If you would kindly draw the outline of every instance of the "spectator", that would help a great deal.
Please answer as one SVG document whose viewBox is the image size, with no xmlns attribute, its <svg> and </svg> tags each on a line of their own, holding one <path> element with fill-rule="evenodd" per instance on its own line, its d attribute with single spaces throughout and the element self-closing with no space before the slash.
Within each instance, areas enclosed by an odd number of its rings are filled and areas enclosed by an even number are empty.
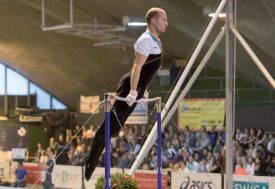
<svg viewBox="0 0 275 189">
<path fill-rule="evenodd" d="M 222 129 L 218 131 L 218 135 L 217 138 L 220 139 L 221 143 L 224 145 L 226 141 L 226 137 L 225 130 L 224 132 L 225 127 L 222 127 Z"/>
<path fill-rule="evenodd" d="M 174 160 L 177 156 L 177 151 L 173 145 L 170 145 L 167 151 L 168 155 L 168 157 L 170 160 Z"/>
<path fill-rule="evenodd" d="M 192 156 L 189 156 L 188 160 L 189 164 L 188 169 L 189 167 L 190 172 L 194 173 L 198 173 L 199 171 L 199 163 L 198 162 L 194 160 Z"/>
<path fill-rule="evenodd" d="M 119 159 L 118 166 L 120 168 L 128 168 L 129 165 L 131 161 L 131 159 L 130 159 L 128 154 L 130 152 L 128 152 L 124 154 L 123 154 L 121 158 Z"/>
<path fill-rule="evenodd" d="M 254 143 L 250 143 L 248 147 L 249 148 L 244 151 L 246 151 L 246 155 L 249 157 L 251 157 L 255 158 L 256 156 L 257 147 L 256 149 Z"/>
<path fill-rule="evenodd" d="M 243 151 L 239 150 L 237 151 L 235 151 L 234 164 L 234 166 L 236 166 L 238 162 L 236 161 L 241 160 L 242 162 L 242 166 L 245 167 L 246 167 L 246 163 L 247 165 L 246 160 L 246 159 L 243 153 Z"/>
<path fill-rule="evenodd" d="M 57 148 L 58 143 L 56 142 L 54 137 L 52 137 L 50 138 L 49 147 L 55 150 L 56 152 Z"/>
<path fill-rule="evenodd" d="M 263 144 L 259 144 L 257 149 L 258 153 L 259 156 L 262 162 L 263 162 L 267 159 L 268 155 L 268 153 L 264 145 Z"/>
<path fill-rule="evenodd" d="M 275 155 L 275 134 L 274 133 L 270 133 L 269 136 L 269 141 L 267 145 L 267 148 L 268 152 L 274 155 Z"/>
<path fill-rule="evenodd" d="M 249 143 L 254 143 L 256 140 L 256 132 L 254 128 L 250 128 L 249 131 L 249 136 L 248 140 L 243 143 L 245 146 L 246 148 Z"/>
<path fill-rule="evenodd" d="M 183 148 L 183 159 L 184 161 L 188 161 L 189 157 L 191 154 L 191 152 L 189 150 L 188 143 L 186 148 Z"/>
<path fill-rule="evenodd" d="M 201 159 L 200 163 L 199 161 L 199 171 L 200 173 L 204 173 L 207 172 L 207 163 L 206 159 L 202 158 L 204 159 Z"/>
<path fill-rule="evenodd" d="M 79 125 L 76 125 L 74 129 L 73 128 L 73 133 L 71 134 L 77 138 L 82 138 L 82 133 Z"/>
<path fill-rule="evenodd" d="M 238 128 L 237 127 L 236 132 L 234 136 L 234 139 L 240 141 L 241 141 L 241 139 L 243 135 L 243 133 L 242 133 L 240 128 Z"/>
<path fill-rule="evenodd" d="M 132 155 L 137 156 L 137 155 L 139 152 L 141 148 L 141 139 L 140 138 L 136 140 L 133 140 L 132 144 L 133 142 L 132 147 L 133 145 L 133 151 L 131 153 Z"/>
<path fill-rule="evenodd" d="M 264 168 L 263 163 L 262 163 L 260 158 L 258 157 L 255 158 L 254 175 L 255 174 L 257 176 L 263 176 L 264 174 Z"/>
<path fill-rule="evenodd" d="M 148 162 L 144 162 L 142 165 L 142 170 L 149 170 L 150 168 L 149 163 Z"/>
<path fill-rule="evenodd" d="M 16 182 L 15 187 L 25 187 L 26 185 L 26 178 L 27 172 L 23 167 L 23 166 L 22 162 L 18 162 L 18 167 L 15 171 L 14 174 L 15 172 L 16 178 Z"/>
<path fill-rule="evenodd" d="M 249 139 L 249 130 L 250 129 L 246 128 L 245 127 L 244 132 L 240 137 L 240 144 L 243 146 L 245 146 L 245 144 Z"/>
<path fill-rule="evenodd" d="M 184 135 L 181 133 L 178 138 L 180 147 L 182 147 L 185 143 L 186 142 L 185 139 Z"/>
<path fill-rule="evenodd" d="M 86 140 L 87 138 L 87 143 L 90 144 L 93 140 L 95 136 L 94 126 L 92 124 L 89 129 L 87 131 Z"/>
<path fill-rule="evenodd" d="M 82 129 L 82 139 L 84 143 L 88 144 L 88 139 L 87 134 L 88 136 L 87 129 L 88 128 L 84 127 Z"/>
<path fill-rule="evenodd" d="M 226 161 L 226 149 L 224 148 L 220 153 L 220 159 L 221 157 L 220 162 L 221 173 L 225 173 L 226 165 L 225 167 Z"/>
<path fill-rule="evenodd" d="M 237 158 L 237 165 L 235 166 L 235 170 L 234 174 L 237 175 L 244 175 L 242 176 L 247 175 L 247 173 L 245 167 L 243 166 L 243 162 L 241 158 Z"/>
<path fill-rule="evenodd" d="M 45 150 L 42 150 L 40 158 L 39 163 L 45 163 L 48 159 L 48 157 Z"/>
<path fill-rule="evenodd" d="M 196 134 L 194 134 L 191 130 L 190 132 L 189 126 L 185 126 L 184 135 L 185 135 L 186 143 L 191 147 L 189 148 L 194 148 L 196 144 Z"/>
<path fill-rule="evenodd" d="M 221 131 L 215 132 L 215 127 L 212 127 L 210 132 L 208 134 L 203 126 L 199 131 L 192 131 L 186 126 L 183 134 L 178 132 L 174 127 L 167 127 L 163 132 L 163 151 L 162 156 L 163 168 L 168 167 L 169 163 L 171 164 L 171 170 L 172 170 L 179 165 L 179 172 L 182 168 L 181 163 L 183 161 L 187 162 L 186 170 L 191 171 L 187 168 L 192 168 L 192 171 L 196 170 L 196 165 L 198 164 L 197 172 L 210 172 L 225 173 L 225 151 L 222 140 L 225 140 L 225 132 Z M 263 133 L 263 129 L 257 129 L 257 135 L 254 129 L 245 128 L 243 133 L 241 129 L 236 129 L 234 145 L 234 167 L 237 166 L 237 159 L 242 159 L 242 165 L 247 170 L 247 174 L 252 175 L 253 165 L 251 161 L 257 157 L 256 162 L 254 164 L 254 171 L 255 175 L 262 175 L 273 174 L 275 169 L 275 164 L 270 163 L 273 161 L 275 150 L 275 135 Z M 139 152 L 142 145 L 141 141 L 148 135 L 148 130 L 145 126 L 141 128 L 128 126 L 123 130 L 121 130 L 119 136 L 111 139 L 112 149 L 111 147 L 112 166 L 121 167 L 129 167 L 129 166 L 133 159 Z M 87 155 L 87 147 L 83 142 L 83 137 L 79 135 L 79 137 L 75 137 L 74 146 L 70 146 L 70 164 L 75 165 L 82 165 L 84 160 Z M 157 155 L 157 143 L 151 149 L 149 154 L 146 158 L 147 165 L 152 169 L 157 169 L 156 159 Z M 41 162 L 48 160 L 43 157 L 44 151 L 39 153 Z M 101 157 L 100 165 L 104 167 L 104 152 Z M 57 146 L 57 144 L 52 137 L 50 141 L 51 146 Z M 256 141 L 248 142 L 252 138 L 250 135 L 254 136 L 255 140 Z M 216 144 L 212 147 L 216 132 Z M 129 143 L 129 135 L 131 139 L 132 148 Z M 194 148 L 195 143 L 199 144 L 198 148 Z M 265 135 L 268 136 L 268 140 L 264 139 Z M 193 161 L 189 161 L 190 155 Z M 204 142 L 209 145 L 203 146 Z M 201 138 L 196 138 L 197 134 Z M 193 148 L 189 146 L 193 144 Z M 257 144 L 257 149 L 254 145 Z M 60 142 L 58 146 L 60 148 Z"/>
<path fill-rule="evenodd" d="M 215 153 L 220 152 L 223 148 L 223 146 L 220 139 L 219 139 L 215 141 L 217 142 L 216 143 L 214 147 L 213 148 L 213 153 Z"/>
<path fill-rule="evenodd" d="M 81 139 L 77 139 L 77 146 L 73 151 L 72 149 L 73 156 L 71 160 L 72 164 L 72 165 L 79 166 L 84 164 L 85 158 L 86 157 L 85 150 L 86 146 L 85 148 L 85 143 L 82 142 Z"/>
<path fill-rule="evenodd" d="M 42 170 L 41 178 L 43 189 L 52 189 L 53 187 L 52 177 L 52 173 L 54 168 L 55 162 L 54 156 L 55 152 L 53 148 L 48 147 L 46 151 L 48 158 L 47 162 L 45 163 L 41 163 L 40 166 Z"/>
<path fill-rule="evenodd" d="M 137 134 L 134 128 L 132 127 L 130 127 L 128 128 L 127 137 L 129 141 L 133 141 L 136 137 L 136 133 Z"/>
<path fill-rule="evenodd" d="M 173 166 L 173 167 L 172 171 L 177 172 L 179 171 L 180 167 L 179 163 L 175 163 Z"/>
<path fill-rule="evenodd" d="M 187 168 L 186 163 L 186 161 L 180 161 L 179 163 L 180 167 L 179 172 L 184 173 L 188 173 L 191 171 Z"/>
<path fill-rule="evenodd" d="M 197 140 L 197 144 L 196 148 L 193 148 L 193 151 L 196 151 L 201 152 L 202 150 L 202 149 L 206 148 L 210 150 L 212 149 L 210 142 L 210 139 L 207 132 L 201 132 L 200 134 L 200 138 L 201 139 Z"/>
<path fill-rule="evenodd" d="M 212 126 L 210 131 L 209 134 L 210 143 L 212 148 L 213 150 L 213 148 L 216 144 L 217 138 L 216 126 L 214 126 L 216 125 Z"/>
<path fill-rule="evenodd" d="M 247 175 L 252 176 L 254 176 L 254 173 L 255 165 L 253 157 L 249 157 L 248 159 L 248 163 L 246 167 L 246 169 Z"/>
<path fill-rule="evenodd" d="M 266 146 L 268 142 L 268 138 L 266 134 L 265 134 L 263 129 L 261 128 L 257 130 L 257 132 L 255 144 L 256 148 L 259 144 L 264 144 L 262 145 Z"/>
<path fill-rule="evenodd" d="M 234 144 L 233 149 L 235 152 L 242 152 L 244 148 L 242 147 L 244 146 L 241 146 L 239 141 L 238 140 L 234 140 L 236 141 L 233 141 L 233 146 Z M 252 142 L 252 144 L 253 144 L 253 143 Z"/>
<path fill-rule="evenodd" d="M 60 133 L 57 147 L 56 164 L 64 165 L 68 165 L 69 161 L 68 153 L 70 149 L 71 148 L 67 145 L 66 144 L 64 140 L 64 136 L 61 134 Z"/>
<path fill-rule="evenodd" d="M 203 124 L 200 128 L 200 130 L 196 132 L 196 147 L 201 146 L 201 145 L 203 141 L 202 142 L 203 135 L 206 136 L 204 135 L 208 136 L 206 129 L 206 128 Z M 209 142 L 210 144 L 210 141 Z"/>
<path fill-rule="evenodd" d="M 220 157 L 219 158 L 219 153 L 216 153 L 214 157 L 214 155 L 210 156 L 209 157 L 209 164 L 208 164 L 210 167 L 206 169 L 211 173 L 220 173 L 221 171 L 221 166 L 218 160 Z"/>
<path fill-rule="evenodd" d="M 38 162 L 40 161 L 40 159 L 43 149 L 42 144 L 40 143 L 41 142 L 37 143 L 37 150 L 35 152 L 35 160 L 33 161 Z"/>
<path fill-rule="evenodd" d="M 177 149 L 181 148 L 180 147 L 180 144 L 179 137 L 177 133 L 174 133 L 173 136 L 172 141 L 172 145 Z"/>
<path fill-rule="evenodd" d="M 272 160 L 271 165 L 270 163 L 270 167 L 269 165 L 267 171 L 268 173 L 268 175 L 273 176 L 275 176 L 275 157 L 273 157 Z"/>
</svg>

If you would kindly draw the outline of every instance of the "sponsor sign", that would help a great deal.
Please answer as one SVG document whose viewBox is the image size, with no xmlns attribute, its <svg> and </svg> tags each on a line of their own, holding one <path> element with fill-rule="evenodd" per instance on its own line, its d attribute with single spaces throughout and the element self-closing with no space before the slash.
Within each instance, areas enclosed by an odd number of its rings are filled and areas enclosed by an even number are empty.
<svg viewBox="0 0 275 189">
<path fill-rule="evenodd" d="M 100 101 L 100 96 L 85 96 L 81 95 L 80 98 L 80 112 L 83 113 L 99 113 L 99 111 L 95 112 L 98 108 Z"/>
<path fill-rule="evenodd" d="M 191 129 L 198 129 L 203 125 L 207 127 L 211 127 L 214 125 L 221 128 L 222 127 L 224 123 L 225 107 L 225 100 L 223 99 L 184 99 L 180 104 L 178 108 L 178 122 L 179 128 L 183 129 L 187 124 Z"/>
<path fill-rule="evenodd" d="M 40 179 L 41 181 L 40 175 L 41 177 L 41 169 L 38 165 L 37 163 L 28 163 L 24 162 L 23 167 L 26 169 L 27 173 L 26 179 L 26 183 L 31 184 L 41 184 Z M 14 162 L 13 163 L 15 164 L 11 166 L 13 167 L 17 166 L 16 164 L 18 163 Z M 15 181 L 15 176 L 14 179 Z"/>
<path fill-rule="evenodd" d="M 0 149 L 0 162 L 7 161 L 11 161 L 12 159 L 12 155 L 11 151 L 1 151 Z"/>
<path fill-rule="evenodd" d="M 158 189 L 158 176 L 157 171 L 153 171 L 145 170 L 147 171 L 137 170 L 134 176 L 134 177 L 138 184 L 139 188 L 146 189 Z M 162 189 L 167 189 L 168 179 L 167 174 L 168 173 L 164 172 L 162 174 Z"/>
<path fill-rule="evenodd" d="M 81 189 L 82 187 L 82 168 L 79 166 L 69 166 L 59 165 L 55 165 L 54 167 L 53 176 L 53 180 L 55 187 L 65 188 L 76 189 Z"/>
<path fill-rule="evenodd" d="M 24 148 L 12 148 L 12 158 L 15 159 L 23 159 L 21 160 L 25 159 L 26 153 L 26 149 Z"/>
<path fill-rule="evenodd" d="M 176 189 L 218 189 L 222 188 L 221 178 L 221 174 L 205 173 L 191 173 L 187 174 L 178 172 L 172 172 L 171 177 L 171 188 Z"/>
<path fill-rule="evenodd" d="M 274 177 L 262 176 L 238 176 L 234 175 L 233 178 L 233 185 L 234 189 L 275 189 L 275 179 Z M 226 186 L 226 180 L 227 180 L 226 176 L 224 176 L 225 180 L 224 185 L 224 189 Z"/>
<path fill-rule="evenodd" d="M 6 161 L 2 161 L 4 162 L 0 162 L 0 179 L 3 181 L 9 182 L 10 180 L 10 162 Z"/>
<path fill-rule="evenodd" d="M 269 189 L 269 183 L 259 183 L 251 182 L 253 183 L 249 182 L 239 181 L 234 181 L 233 186 L 234 184 L 234 189 Z"/>
</svg>

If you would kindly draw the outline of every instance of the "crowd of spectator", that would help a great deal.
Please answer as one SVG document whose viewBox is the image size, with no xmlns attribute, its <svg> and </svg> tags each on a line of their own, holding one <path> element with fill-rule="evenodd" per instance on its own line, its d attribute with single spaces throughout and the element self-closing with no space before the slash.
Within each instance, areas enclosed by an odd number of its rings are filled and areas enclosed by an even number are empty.
<svg viewBox="0 0 275 189">
<path fill-rule="evenodd" d="M 223 128 L 217 128 L 214 126 L 208 130 L 203 125 L 199 130 L 193 131 L 187 126 L 182 130 L 175 129 L 175 127 L 169 126 L 162 133 L 163 138 L 162 167 L 175 171 L 179 171 L 185 173 L 193 172 L 194 173 L 225 173 L 225 144 L 226 136 Z M 236 129 L 233 138 L 233 169 L 236 175 L 275 175 L 275 135 L 272 133 L 264 133 L 263 129 L 246 128 L 244 129 Z M 71 132 L 67 132 L 66 136 L 59 135 L 58 139 L 50 138 L 49 147 L 55 149 L 56 153 L 56 164 L 71 165 L 84 165 L 85 161 L 89 154 L 89 148 L 95 134 L 96 129 L 93 125 L 88 128 L 81 128 L 78 126 Z M 111 139 L 111 163 L 112 167 L 125 168 L 129 168 L 135 159 L 148 135 L 150 128 L 143 126 L 133 125 L 135 126 L 127 126 L 116 136 Z M 157 169 L 157 143 L 150 150 L 147 156 L 139 168 L 151 170 Z M 43 148 L 39 142 L 35 156 L 35 161 L 40 162 L 45 162 L 47 157 Z M 104 151 L 100 158 L 99 166 L 104 166 Z"/>
</svg>

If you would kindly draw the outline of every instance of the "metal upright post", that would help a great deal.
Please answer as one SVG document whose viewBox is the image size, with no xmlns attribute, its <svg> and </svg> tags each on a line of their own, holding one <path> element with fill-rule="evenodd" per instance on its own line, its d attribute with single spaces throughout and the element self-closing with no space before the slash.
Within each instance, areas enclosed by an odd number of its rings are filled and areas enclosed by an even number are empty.
<svg viewBox="0 0 275 189">
<path fill-rule="evenodd" d="M 158 153 L 157 152 L 158 169 L 158 189 L 162 189 L 162 133 L 161 124 L 162 120 L 161 117 L 161 97 L 157 97 L 156 103 L 157 113 L 157 141 L 158 145 L 157 149 Z"/>
<path fill-rule="evenodd" d="M 73 0 L 70 0 L 70 24 L 72 27 L 73 23 Z"/>
<path fill-rule="evenodd" d="M 42 24 L 41 26 L 42 28 L 45 27 L 45 4 L 44 0 L 41 0 L 41 14 L 42 18 L 41 16 L 42 22 L 41 21 Z"/>
<path fill-rule="evenodd" d="M 4 74 L 5 72 L 4 78 L 5 76 L 5 83 L 4 88 L 5 86 L 5 91 L 4 95 L 5 93 L 4 100 L 4 115 L 8 117 L 9 117 L 9 105 L 8 100 L 9 100 L 8 96 L 8 92 L 7 89 L 8 91 L 7 86 L 7 67 L 5 67 L 5 71 Z"/>
<path fill-rule="evenodd" d="M 226 33 L 226 189 L 233 189 L 233 176 L 232 149 L 233 147 L 232 143 L 233 117 L 233 79 L 234 57 L 234 44 L 233 35 L 231 31 L 231 27 L 233 26 L 233 2 L 232 0 L 228 0 L 227 4 L 226 25 L 225 23 Z"/>
<path fill-rule="evenodd" d="M 105 189 L 110 189 L 111 185 L 110 176 L 110 98 L 108 94 L 106 94 L 104 95 L 105 103 L 105 152 L 106 150 L 105 155 Z"/>
</svg>

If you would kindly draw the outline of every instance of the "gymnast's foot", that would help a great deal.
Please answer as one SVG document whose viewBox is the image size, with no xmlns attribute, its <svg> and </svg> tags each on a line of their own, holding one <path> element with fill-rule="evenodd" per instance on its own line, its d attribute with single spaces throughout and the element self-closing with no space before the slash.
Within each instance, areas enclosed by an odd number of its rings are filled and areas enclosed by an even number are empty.
<svg viewBox="0 0 275 189">
<path fill-rule="evenodd" d="M 89 181 L 94 171 L 96 166 L 92 164 L 92 162 L 88 159 L 85 163 L 85 178 L 88 182 Z"/>
</svg>

